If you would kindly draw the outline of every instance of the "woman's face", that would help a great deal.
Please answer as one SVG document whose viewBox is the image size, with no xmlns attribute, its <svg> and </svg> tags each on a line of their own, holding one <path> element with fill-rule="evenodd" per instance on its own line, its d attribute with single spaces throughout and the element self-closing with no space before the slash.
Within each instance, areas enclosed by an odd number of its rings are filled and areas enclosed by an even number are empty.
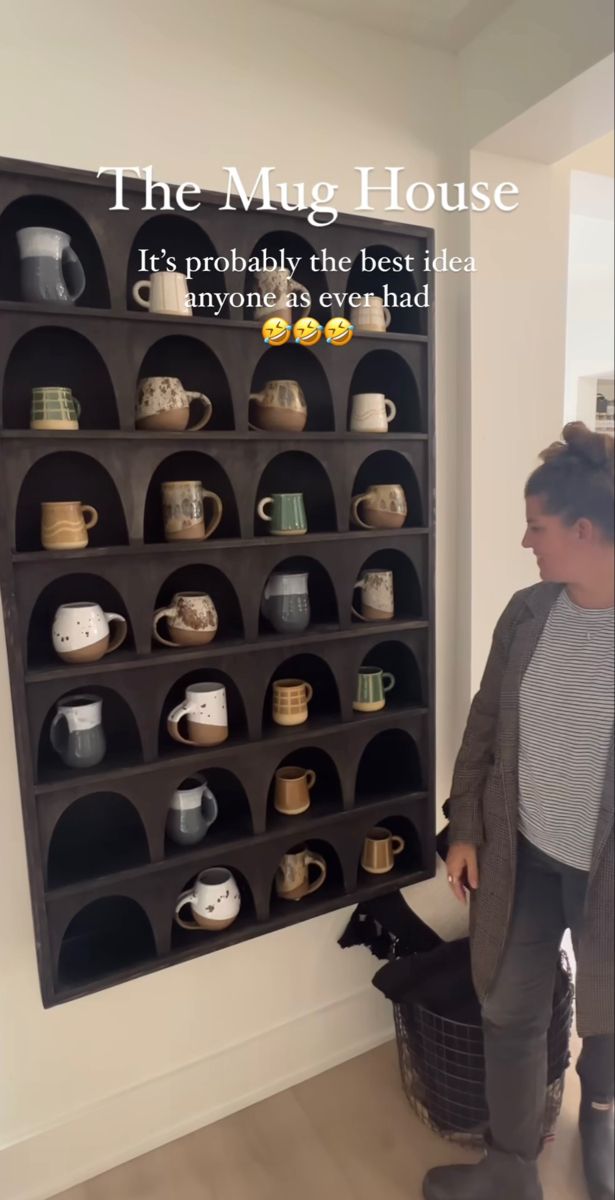
<svg viewBox="0 0 615 1200">
<path fill-rule="evenodd" d="M 587 543 L 587 535 L 592 529 L 591 523 L 583 519 L 570 526 L 565 524 L 558 515 L 549 514 L 544 510 L 542 496 L 531 496 L 526 499 L 526 513 L 527 527 L 521 546 L 532 550 L 536 558 L 542 581 L 569 583 L 578 581 L 582 564 L 583 550 Z"/>
</svg>

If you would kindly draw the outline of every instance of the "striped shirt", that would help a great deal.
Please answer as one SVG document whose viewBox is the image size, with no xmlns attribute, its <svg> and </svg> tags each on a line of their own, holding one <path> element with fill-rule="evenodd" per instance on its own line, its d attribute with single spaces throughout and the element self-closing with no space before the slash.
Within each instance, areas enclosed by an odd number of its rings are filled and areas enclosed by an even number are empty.
<svg viewBox="0 0 615 1200">
<path fill-rule="evenodd" d="M 590 869 L 594 837 L 614 721 L 614 609 L 586 609 L 574 604 L 564 587 L 555 601 L 521 685 L 519 703 L 519 830 L 529 841 L 556 860 L 586 871 Z"/>
</svg>

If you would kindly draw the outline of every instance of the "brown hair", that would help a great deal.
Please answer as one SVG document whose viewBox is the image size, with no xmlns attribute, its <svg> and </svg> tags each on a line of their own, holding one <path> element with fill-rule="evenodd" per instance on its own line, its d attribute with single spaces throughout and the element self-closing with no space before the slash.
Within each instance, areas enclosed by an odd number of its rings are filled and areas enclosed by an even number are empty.
<svg viewBox="0 0 615 1200">
<path fill-rule="evenodd" d="M 614 541 L 614 438 L 610 435 L 591 432 L 583 422 L 570 422 L 563 428 L 562 441 L 554 442 L 539 455 L 543 463 L 532 472 L 526 484 L 524 496 L 544 496 L 544 507 L 549 514 L 559 516 L 568 526 L 584 517 L 599 526 L 609 541 Z"/>
</svg>

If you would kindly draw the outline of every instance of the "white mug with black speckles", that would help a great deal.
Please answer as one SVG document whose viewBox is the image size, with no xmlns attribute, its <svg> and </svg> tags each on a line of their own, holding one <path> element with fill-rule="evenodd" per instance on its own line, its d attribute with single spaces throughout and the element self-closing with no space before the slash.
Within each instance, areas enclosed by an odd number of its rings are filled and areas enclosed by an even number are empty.
<svg viewBox="0 0 615 1200">
<path fill-rule="evenodd" d="M 167 730 L 173 739 L 183 744 L 193 746 L 206 746 L 220 744 L 228 738 L 228 724 L 226 690 L 224 686 L 216 682 L 191 683 L 187 688 L 184 701 L 173 709 L 167 718 Z M 179 726 L 183 718 L 187 718 L 188 738 L 182 734 Z"/>
</svg>

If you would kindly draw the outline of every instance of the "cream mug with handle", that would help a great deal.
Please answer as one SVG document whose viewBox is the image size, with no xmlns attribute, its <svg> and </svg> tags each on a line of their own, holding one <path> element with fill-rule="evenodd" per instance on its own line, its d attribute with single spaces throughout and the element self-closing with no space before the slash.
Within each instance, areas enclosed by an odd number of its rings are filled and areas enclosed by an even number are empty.
<svg viewBox="0 0 615 1200">
<path fill-rule="evenodd" d="M 140 280 L 132 287 L 132 296 L 135 302 L 142 308 L 154 313 L 186 317 L 192 317 L 192 309 L 187 306 L 188 288 L 186 276 L 177 272 L 161 271 L 151 274 L 149 280 Z M 146 297 L 142 294 L 146 290 Z"/>
<path fill-rule="evenodd" d="M 381 297 L 371 294 L 363 295 L 362 302 L 359 306 L 352 309 L 352 316 L 354 327 L 357 332 L 385 333 L 388 329 L 391 322 L 391 314 Z"/>
<path fill-rule="evenodd" d="M 350 430 L 354 432 L 379 433 L 387 433 L 389 424 L 396 418 L 397 410 L 393 401 L 381 393 L 358 393 L 352 396 Z"/>
</svg>

